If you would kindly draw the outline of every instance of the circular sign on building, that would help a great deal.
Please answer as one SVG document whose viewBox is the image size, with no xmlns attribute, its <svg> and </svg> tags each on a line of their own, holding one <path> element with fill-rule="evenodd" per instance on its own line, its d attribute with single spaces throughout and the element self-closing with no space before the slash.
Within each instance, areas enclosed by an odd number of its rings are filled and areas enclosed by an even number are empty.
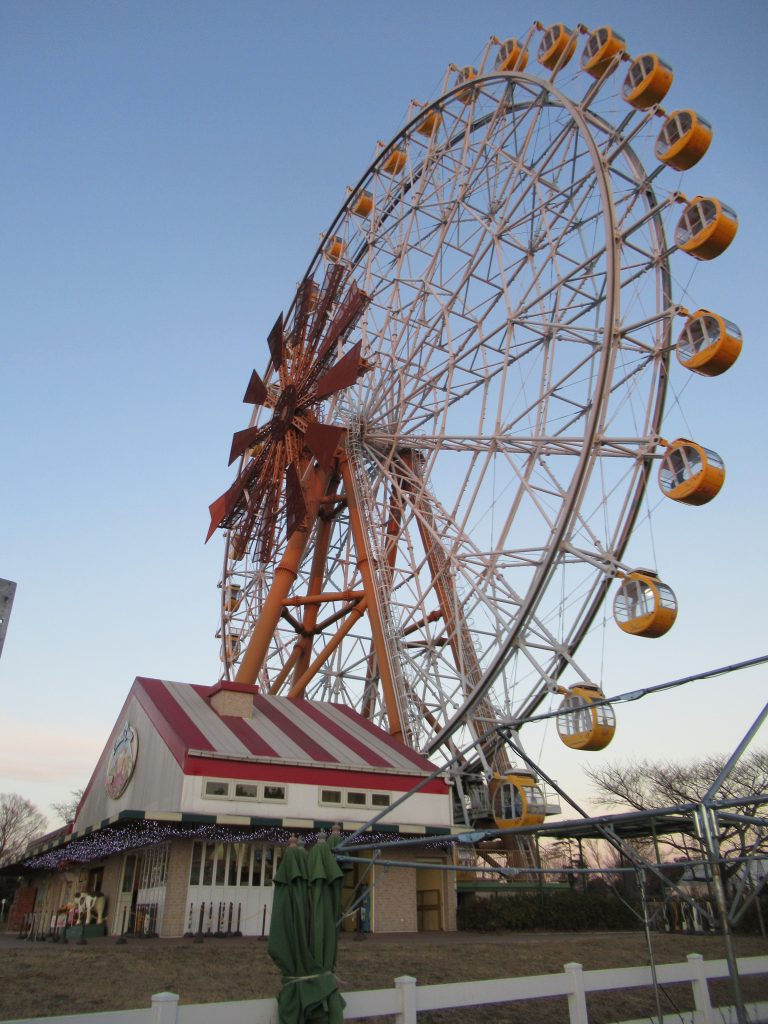
<svg viewBox="0 0 768 1024">
<path fill-rule="evenodd" d="M 127 720 L 115 739 L 107 766 L 105 785 L 108 796 L 113 799 L 117 799 L 122 795 L 131 779 L 135 768 L 138 752 L 138 734 L 136 730 Z"/>
</svg>

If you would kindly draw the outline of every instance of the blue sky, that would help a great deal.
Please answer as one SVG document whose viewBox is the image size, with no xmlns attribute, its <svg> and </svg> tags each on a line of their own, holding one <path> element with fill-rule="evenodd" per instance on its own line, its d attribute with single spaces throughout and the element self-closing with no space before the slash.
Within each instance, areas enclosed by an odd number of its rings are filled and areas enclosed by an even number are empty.
<svg viewBox="0 0 768 1024">
<path fill-rule="evenodd" d="M 16 602 L 0 668 L 4 738 L 0 748 L 0 790 L 22 792 L 43 808 L 86 782 L 135 674 L 209 683 L 218 678 L 217 605 L 222 546 L 217 538 L 204 547 L 208 503 L 228 485 L 227 454 L 232 431 L 247 424 L 240 398 L 252 366 L 263 367 L 266 332 L 289 300 L 328 223 L 371 159 L 377 139 L 388 139 L 402 124 L 410 98 L 433 99 L 447 64 L 473 62 L 490 35 L 523 35 L 533 19 L 615 25 L 634 53 L 656 50 L 674 66 L 676 78 L 667 107 L 692 106 L 713 121 L 715 137 L 708 157 L 683 180 L 687 192 L 720 195 L 740 212 L 740 231 L 731 249 L 714 264 L 684 267 L 681 281 L 698 304 L 724 312 L 744 329 L 745 350 L 736 368 L 715 382 L 677 376 L 685 418 L 680 429 L 721 452 L 729 470 L 724 492 L 707 508 L 660 507 L 633 543 L 638 556 L 652 547 L 682 606 L 676 629 L 657 642 L 626 638 L 610 625 L 585 653 L 612 693 L 765 653 L 765 354 L 763 318 L 766 154 L 764 49 L 768 39 L 768 8 L 762 3 L 541 3 L 525 12 L 509 2 L 357 3 L 48 2 L 7 0 L 0 7 L 0 94 L 5 151 L 0 173 L 2 305 L 0 359 L 2 517 L 0 575 L 18 581 Z M 765 700 L 760 670 L 623 709 L 616 741 L 599 759 L 652 755 L 679 756 L 732 748 Z M 536 736 L 529 749 L 584 796 L 579 756 L 560 751 L 551 735 Z"/>
</svg>

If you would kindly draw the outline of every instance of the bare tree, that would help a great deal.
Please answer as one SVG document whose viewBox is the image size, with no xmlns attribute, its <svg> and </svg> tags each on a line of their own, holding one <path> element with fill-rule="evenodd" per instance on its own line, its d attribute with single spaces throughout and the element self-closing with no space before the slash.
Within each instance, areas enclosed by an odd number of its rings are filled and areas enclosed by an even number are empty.
<svg viewBox="0 0 768 1024">
<path fill-rule="evenodd" d="M 77 790 L 71 791 L 69 800 L 65 800 L 60 802 L 55 802 L 50 805 L 58 818 L 66 824 L 74 820 L 78 807 L 83 795 L 84 790 L 82 788 Z"/>
<path fill-rule="evenodd" d="M 724 767 L 727 757 L 718 755 L 707 755 L 689 762 L 661 761 L 647 759 L 606 765 L 586 770 L 600 804 L 623 809 L 648 810 L 687 804 L 698 804 Z M 719 837 L 721 854 L 733 863 L 727 875 L 737 870 L 741 858 L 768 854 L 768 836 L 761 825 L 744 819 L 762 817 L 761 807 L 768 803 L 768 750 L 756 750 L 743 756 L 717 794 L 718 800 L 743 799 L 749 801 L 734 816 L 721 815 Z M 695 838 L 683 833 L 665 836 L 663 843 L 693 858 L 698 856 L 699 848 Z"/>
<path fill-rule="evenodd" d="M 28 844 L 35 838 L 44 832 L 48 821 L 32 802 L 17 794 L 3 793 L 0 797 L 0 865 L 13 862 L 19 858 Z"/>
</svg>

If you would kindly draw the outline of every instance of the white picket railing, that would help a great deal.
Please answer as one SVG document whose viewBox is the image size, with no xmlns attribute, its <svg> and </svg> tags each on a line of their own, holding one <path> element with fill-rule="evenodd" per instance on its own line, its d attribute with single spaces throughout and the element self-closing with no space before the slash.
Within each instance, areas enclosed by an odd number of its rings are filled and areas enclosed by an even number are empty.
<svg viewBox="0 0 768 1024">
<path fill-rule="evenodd" d="M 356 1020 L 379 1016 L 393 1016 L 396 1024 L 417 1024 L 419 1012 L 551 997 L 567 997 L 571 1024 L 588 1024 L 586 993 L 645 987 L 652 985 L 651 967 L 637 967 L 584 971 L 579 963 L 568 963 L 560 974 L 435 985 L 418 986 L 414 977 L 397 977 L 394 989 L 373 990 L 345 993 L 345 1020 Z M 278 1024 L 276 999 L 270 999 L 188 1005 L 179 1005 L 179 996 L 170 992 L 153 995 L 149 1009 L 36 1018 L 4 1022 L 11 1024 L 178 1024 Z M 737 1019 L 732 1007 L 715 1008 L 711 1005 L 708 981 L 728 977 L 726 960 L 705 961 L 700 954 L 690 954 L 685 962 L 658 966 L 655 971 L 660 984 L 688 983 L 692 985 L 695 1010 L 664 1015 L 664 1024 L 730 1024 Z M 740 976 L 768 974 L 768 957 L 741 958 L 738 962 Z M 768 1001 L 747 1005 L 749 1021 L 768 1023 Z M 655 1017 L 623 1024 L 649 1024 Z"/>
</svg>

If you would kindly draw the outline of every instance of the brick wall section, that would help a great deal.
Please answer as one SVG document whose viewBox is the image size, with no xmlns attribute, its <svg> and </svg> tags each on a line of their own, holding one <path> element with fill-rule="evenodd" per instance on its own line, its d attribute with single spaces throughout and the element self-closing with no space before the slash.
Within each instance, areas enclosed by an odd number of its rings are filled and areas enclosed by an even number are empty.
<svg viewBox="0 0 768 1024">
<path fill-rule="evenodd" d="M 444 911 L 444 931 L 457 931 L 457 872 L 453 870 L 443 872 L 444 880 L 444 887 L 443 891 L 444 901 L 443 905 Z M 452 858 L 446 857 L 445 863 L 449 863 Z"/>
<path fill-rule="evenodd" d="M 419 886 L 419 872 L 413 868 L 375 868 L 374 885 L 372 890 L 373 914 L 372 928 L 377 933 L 414 932 L 418 931 L 417 890 Z M 442 927 L 444 931 L 456 931 L 456 880 L 454 871 L 429 872 L 429 862 L 425 861 L 422 882 L 428 888 L 439 888 L 441 892 Z M 392 851 L 387 851 L 387 859 L 413 860 L 412 850 L 399 857 Z M 447 863 L 450 858 L 434 857 L 433 862 Z"/>
<path fill-rule="evenodd" d="M 416 870 L 412 868 L 388 867 L 390 868 L 374 868 L 374 883 L 372 891 L 372 928 L 377 933 L 417 932 L 416 887 Z M 387 859 L 399 859 L 389 850 L 387 854 Z"/>
<path fill-rule="evenodd" d="M 160 937 L 178 937 L 183 935 L 186 929 L 186 916 L 188 912 L 188 902 L 187 897 L 192 848 L 192 842 L 184 839 L 171 841 L 168 865 L 164 909 L 160 932 Z"/>
<path fill-rule="evenodd" d="M 118 901 L 124 861 L 124 854 L 117 854 L 110 857 L 105 864 L 101 890 L 106 898 L 105 922 L 107 926 L 108 934 L 117 934 L 117 930 L 115 918 L 115 913 Z"/>
<path fill-rule="evenodd" d="M 24 915 L 33 911 L 37 893 L 37 887 L 24 887 L 18 889 L 8 915 L 7 932 L 19 931 L 23 921 Z"/>
</svg>

